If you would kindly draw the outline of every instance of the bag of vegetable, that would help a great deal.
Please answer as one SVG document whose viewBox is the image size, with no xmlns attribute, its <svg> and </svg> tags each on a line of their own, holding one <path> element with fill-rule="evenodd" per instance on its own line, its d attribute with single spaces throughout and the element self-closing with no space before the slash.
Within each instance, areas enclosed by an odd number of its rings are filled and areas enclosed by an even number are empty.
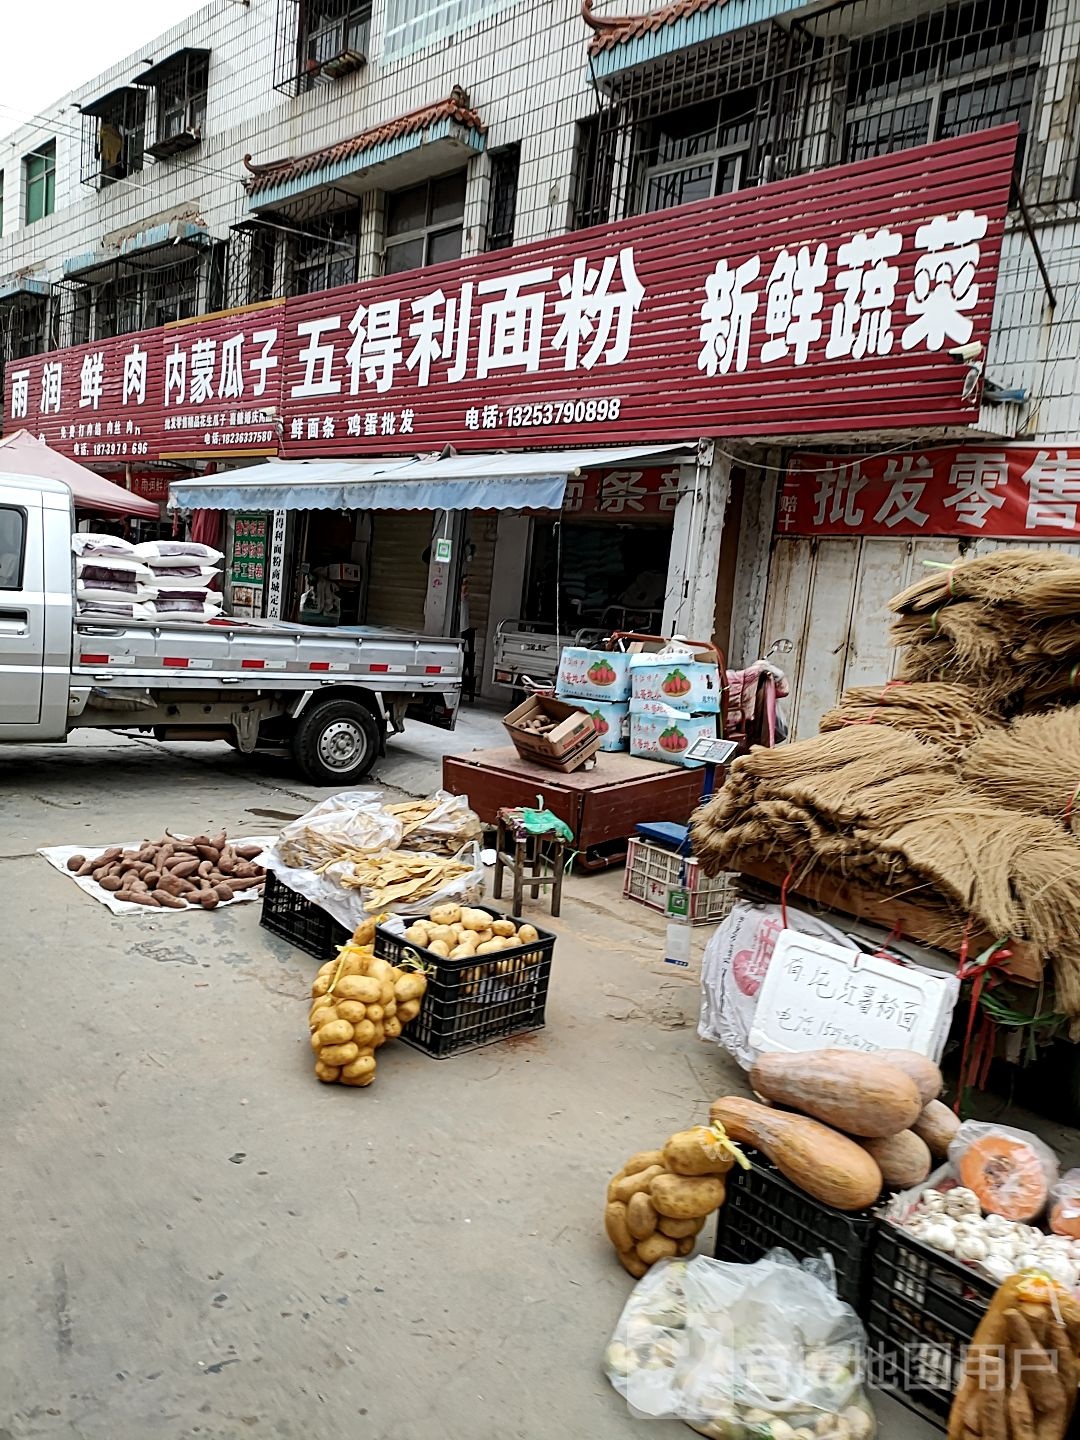
<svg viewBox="0 0 1080 1440">
<path fill-rule="evenodd" d="M 776 1249 L 752 1265 L 731 1264 L 706 1257 L 662 1261 L 639 1281 L 625 1306 L 605 1356 L 605 1373 L 636 1414 L 654 1418 L 678 1418 L 713 1440 L 859 1440 L 871 1440 L 877 1425 L 862 1383 L 865 1336 L 852 1308 L 839 1300 L 821 1262 L 796 1263 L 789 1253 Z"/>
</svg>

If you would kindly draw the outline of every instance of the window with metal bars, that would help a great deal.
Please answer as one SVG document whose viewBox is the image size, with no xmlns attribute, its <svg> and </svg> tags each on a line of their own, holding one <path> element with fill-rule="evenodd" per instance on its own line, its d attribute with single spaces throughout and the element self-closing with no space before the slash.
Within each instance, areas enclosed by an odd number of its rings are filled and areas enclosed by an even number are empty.
<svg viewBox="0 0 1080 1440">
<path fill-rule="evenodd" d="M 295 235 L 292 240 L 292 272 L 288 292 L 293 296 L 307 294 L 354 282 L 357 276 L 359 209 L 349 208 L 318 219 L 305 222 L 303 234 Z"/>
<path fill-rule="evenodd" d="M 24 158 L 25 184 L 25 222 L 29 225 L 54 213 L 55 205 L 56 140 L 49 140 Z"/>
<path fill-rule="evenodd" d="M 0 334 L 2 338 L 3 358 L 11 361 L 42 353 L 46 348 L 46 302 L 44 298 L 31 299 L 21 299 L 0 308 Z"/>
<path fill-rule="evenodd" d="M 1039 60 L 1042 29 L 1045 21 L 1045 0 L 1020 0 L 1006 7 L 977 0 L 973 3 L 953 6 L 871 35 L 852 44 L 847 85 L 843 160 L 860 160 L 934 140 L 954 137 L 1011 121 L 1019 122 L 1018 161 L 1022 161 Z"/>
<path fill-rule="evenodd" d="M 699 105 L 688 107 L 660 117 L 647 125 L 638 156 L 639 181 L 635 209 L 640 213 L 652 212 L 734 191 L 746 183 L 746 164 L 756 103 L 754 90 L 745 90 Z"/>
<path fill-rule="evenodd" d="M 466 190 L 466 171 L 462 170 L 401 191 L 389 193 L 386 198 L 386 233 L 384 273 L 391 274 L 459 258 L 461 254 Z"/>
<path fill-rule="evenodd" d="M 615 176 L 615 161 L 621 124 L 621 108 L 610 107 L 577 122 L 574 161 L 572 223 L 575 230 L 609 222 Z"/>
<path fill-rule="evenodd" d="M 520 161 L 520 145 L 512 144 L 490 152 L 490 181 L 486 249 L 491 252 L 513 246 Z"/>
</svg>

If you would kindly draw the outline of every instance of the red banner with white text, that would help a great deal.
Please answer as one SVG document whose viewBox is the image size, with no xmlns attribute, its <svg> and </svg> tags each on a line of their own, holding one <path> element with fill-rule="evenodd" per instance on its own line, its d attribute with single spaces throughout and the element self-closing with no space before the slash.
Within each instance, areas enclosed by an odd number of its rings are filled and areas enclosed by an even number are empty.
<svg viewBox="0 0 1080 1440">
<path fill-rule="evenodd" d="M 1080 445 L 1033 447 L 983 442 L 960 446 L 856 456 L 798 454 L 790 461 L 779 498 L 775 531 L 780 535 L 957 536 L 1027 539 L 1080 539 Z"/>
</svg>

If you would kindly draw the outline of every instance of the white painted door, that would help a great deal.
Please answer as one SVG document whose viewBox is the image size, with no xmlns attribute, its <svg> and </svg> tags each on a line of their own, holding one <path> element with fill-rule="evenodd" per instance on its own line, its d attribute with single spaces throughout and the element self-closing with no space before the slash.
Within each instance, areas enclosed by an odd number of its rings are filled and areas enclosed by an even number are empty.
<svg viewBox="0 0 1080 1440">
<path fill-rule="evenodd" d="M 826 537 L 819 539 L 777 537 L 774 543 L 765 608 L 764 643 L 787 637 L 794 643 L 791 655 L 774 657 L 787 673 L 792 694 L 785 704 L 792 739 L 816 734 L 822 714 L 837 704 L 844 689 L 886 682 L 895 671 L 898 657 L 887 636 L 893 618 L 888 599 L 925 574 L 932 563 L 951 563 L 962 556 L 959 542 L 948 538 Z M 1080 544 L 982 541 L 966 549 L 967 558 L 1002 548 L 1052 549 L 1078 555 Z"/>
</svg>

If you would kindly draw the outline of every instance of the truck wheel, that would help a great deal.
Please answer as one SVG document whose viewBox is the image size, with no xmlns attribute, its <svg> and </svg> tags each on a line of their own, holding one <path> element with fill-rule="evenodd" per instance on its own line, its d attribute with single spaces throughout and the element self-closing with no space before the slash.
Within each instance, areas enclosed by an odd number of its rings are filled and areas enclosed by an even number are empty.
<svg viewBox="0 0 1080 1440">
<path fill-rule="evenodd" d="M 333 785 L 360 779 L 367 775 L 378 756 L 380 745 L 378 723 L 373 713 L 359 701 L 340 699 L 313 706 L 302 714 L 297 724 L 292 741 L 293 756 L 304 777 L 314 784 Z"/>
</svg>

